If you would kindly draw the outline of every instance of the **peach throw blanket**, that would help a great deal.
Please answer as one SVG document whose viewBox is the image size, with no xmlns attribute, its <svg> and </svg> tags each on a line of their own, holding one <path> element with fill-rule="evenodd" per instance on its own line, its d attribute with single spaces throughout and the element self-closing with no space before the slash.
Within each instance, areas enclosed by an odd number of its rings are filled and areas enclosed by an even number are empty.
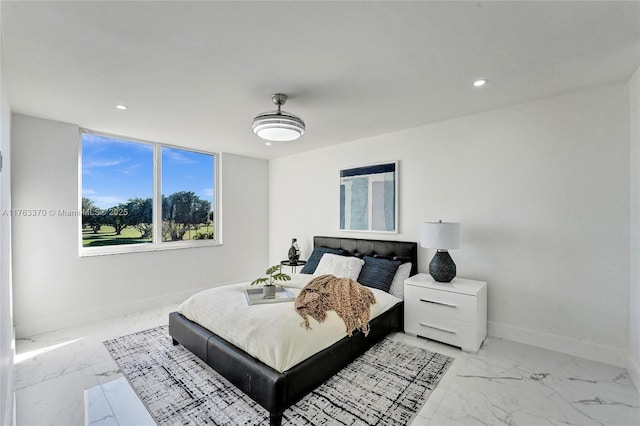
<svg viewBox="0 0 640 426">
<path fill-rule="evenodd" d="M 360 329 L 366 337 L 369 332 L 370 306 L 376 302 L 373 292 L 368 288 L 349 278 L 340 278 L 327 274 L 312 279 L 301 291 L 295 300 L 295 308 L 304 320 L 303 325 L 310 330 L 309 316 L 320 322 L 325 320 L 327 311 L 334 310 L 345 323 L 347 332 L 350 337 L 355 329 Z"/>
</svg>

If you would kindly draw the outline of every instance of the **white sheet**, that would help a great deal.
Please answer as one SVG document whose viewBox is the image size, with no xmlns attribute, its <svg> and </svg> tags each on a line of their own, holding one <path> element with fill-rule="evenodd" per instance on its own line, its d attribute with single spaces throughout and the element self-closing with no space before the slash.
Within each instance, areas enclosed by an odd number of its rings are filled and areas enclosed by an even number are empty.
<svg viewBox="0 0 640 426">
<path fill-rule="evenodd" d="M 328 312 L 326 319 L 322 324 L 310 317 L 311 331 L 302 326 L 302 317 L 295 311 L 294 302 L 285 302 L 269 304 L 247 305 L 244 290 L 249 287 L 248 283 L 242 283 L 205 290 L 187 299 L 179 308 L 179 312 L 187 318 L 199 324 L 280 372 L 285 371 L 314 354 L 330 346 L 347 335 L 345 324 L 334 311 Z M 371 289 L 376 299 L 376 303 L 370 307 L 370 318 L 373 319 L 402 300 L 378 289 Z M 286 283 L 286 287 L 295 295 L 315 276 L 306 274 L 291 274 L 293 280 Z"/>
</svg>

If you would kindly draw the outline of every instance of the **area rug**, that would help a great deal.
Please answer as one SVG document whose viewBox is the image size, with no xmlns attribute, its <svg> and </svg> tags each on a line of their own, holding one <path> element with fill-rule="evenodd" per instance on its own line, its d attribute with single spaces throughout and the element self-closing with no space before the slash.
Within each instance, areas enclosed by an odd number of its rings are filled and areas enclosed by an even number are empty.
<svg viewBox="0 0 640 426">
<path fill-rule="evenodd" d="M 343 369 L 284 413 L 283 425 L 409 425 L 452 363 L 453 358 L 386 338 Z M 181 345 L 173 346 L 166 325 L 103 342 L 106 347 L 158 425 L 269 425 L 268 412 L 252 400 Z"/>
</svg>

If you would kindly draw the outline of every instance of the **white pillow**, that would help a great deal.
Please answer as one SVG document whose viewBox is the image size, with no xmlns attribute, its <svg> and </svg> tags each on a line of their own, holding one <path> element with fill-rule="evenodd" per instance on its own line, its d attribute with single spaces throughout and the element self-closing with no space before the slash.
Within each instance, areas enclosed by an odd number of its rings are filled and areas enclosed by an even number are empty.
<svg viewBox="0 0 640 426">
<path fill-rule="evenodd" d="M 389 292 L 392 295 L 399 298 L 404 299 L 404 281 L 410 276 L 412 264 L 408 262 L 399 266 L 394 276 Z"/>
<path fill-rule="evenodd" d="M 313 275 L 331 274 L 337 277 L 343 278 L 350 278 L 356 281 L 365 262 L 361 259 L 354 257 L 341 256 L 335 254 L 325 253 L 322 257 Z"/>
</svg>

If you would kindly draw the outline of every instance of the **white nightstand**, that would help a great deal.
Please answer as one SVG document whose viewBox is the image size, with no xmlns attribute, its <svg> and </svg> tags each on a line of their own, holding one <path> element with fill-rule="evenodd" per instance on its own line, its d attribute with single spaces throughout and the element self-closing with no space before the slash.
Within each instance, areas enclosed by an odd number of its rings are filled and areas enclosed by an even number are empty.
<svg viewBox="0 0 640 426">
<path fill-rule="evenodd" d="M 468 352 L 477 352 L 486 336 L 487 324 L 487 282 L 456 278 L 449 283 L 438 283 L 430 275 L 421 273 L 407 279 L 404 283 L 404 327 L 405 333 L 424 337 L 457 346 Z"/>
</svg>

